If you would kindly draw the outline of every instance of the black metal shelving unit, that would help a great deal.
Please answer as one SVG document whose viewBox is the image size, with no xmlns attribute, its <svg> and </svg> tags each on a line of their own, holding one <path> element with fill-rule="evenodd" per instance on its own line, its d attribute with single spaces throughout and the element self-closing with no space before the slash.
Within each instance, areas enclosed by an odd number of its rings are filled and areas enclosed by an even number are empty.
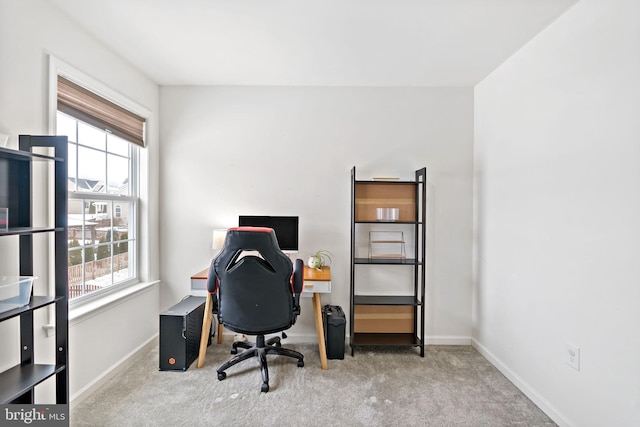
<svg viewBox="0 0 640 427">
<path fill-rule="evenodd" d="M 351 264 L 350 287 L 350 340 L 352 357 L 357 346 L 409 346 L 420 347 L 420 357 L 424 357 L 425 291 L 426 261 L 426 167 L 415 171 L 415 181 L 369 180 L 371 181 L 356 180 L 356 167 L 351 169 Z M 357 227 L 369 227 L 382 223 L 389 227 L 400 225 L 410 225 L 413 232 L 414 247 L 412 257 L 372 257 L 370 252 L 368 257 L 357 256 L 358 232 Z M 357 269 L 373 265 L 397 266 L 392 268 L 413 268 L 413 293 L 405 295 L 398 295 L 391 291 L 388 295 L 372 295 L 367 293 L 363 286 L 356 285 Z M 375 212 L 378 207 L 385 208 L 391 207 L 399 209 L 399 218 L 395 221 L 378 221 Z"/>
<path fill-rule="evenodd" d="M 68 311 L 67 262 L 68 258 L 67 223 L 67 158 L 68 144 L 66 136 L 41 136 L 19 135 L 19 150 L 0 149 L 0 207 L 9 208 L 8 229 L 0 231 L 0 238 L 7 236 L 18 236 L 19 276 L 34 276 L 34 233 L 54 233 L 54 252 L 51 258 L 55 264 L 54 285 L 55 295 L 41 296 L 31 296 L 29 305 L 0 313 L 0 322 L 19 316 L 20 340 L 20 363 L 0 373 L 0 404 L 34 404 L 34 387 L 55 375 L 56 381 L 56 404 L 68 404 L 69 397 L 68 384 Z M 34 162 L 53 162 L 53 180 L 54 226 L 33 227 L 33 182 L 32 175 Z M 37 364 L 34 360 L 34 311 L 51 305 L 55 305 L 55 364 Z M 40 153 L 39 147 L 53 149 L 54 155 Z"/>
</svg>

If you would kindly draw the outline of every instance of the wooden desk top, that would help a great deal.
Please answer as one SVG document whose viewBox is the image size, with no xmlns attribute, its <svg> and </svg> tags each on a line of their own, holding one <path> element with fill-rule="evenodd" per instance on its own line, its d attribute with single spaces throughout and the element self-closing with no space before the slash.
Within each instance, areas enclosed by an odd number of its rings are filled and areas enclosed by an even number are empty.
<svg viewBox="0 0 640 427">
<path fill-rule="evenodd" d="M 326 266 L 319 270 L 311 268 L 305 265 L 304 269 L 303 278 L 306 281 L 331 281 L 331 274 L 330 267 Z M 202 279 L 207 280 L 208 278 L 209 268 L 207 268 L 191 276 L 191 279 L 197 280 Z"/>
<path fill-rule="evenodd" d="M 303 279 L 306 281 L 331 281 L 331 274 L 330 267 L 326 266 L 321 268 L 320 270 L 311 268 L 307 266 L 304 267 Z"/>
<path fill-rule="evenodd" d="M 207 267 L 207 268 L 191 276 L 191 279 L 197 280 L 202 279 L 206 280 L 208 279 L 209 267 Z"/>
</svg>

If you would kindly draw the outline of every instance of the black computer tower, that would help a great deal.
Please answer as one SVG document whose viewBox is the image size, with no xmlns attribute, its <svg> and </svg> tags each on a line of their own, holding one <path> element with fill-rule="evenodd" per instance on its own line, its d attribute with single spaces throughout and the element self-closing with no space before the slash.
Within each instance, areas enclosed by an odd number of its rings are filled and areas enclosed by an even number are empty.
<svg viewBox="0 0 640 427">
<path fill-rule="evenodd" d="M 160 371 L 171 370 L 185 371 L 198 356 L 206 298 L 202 297 L 189 296 L 160 314 L 159 367 Z"/>
<path fill-rule="evenodd" d="M 344 312 L 340 306 L 326 305 L 322 309 L 323 318 L 323 322 L 325 337 L 326 353 L 328 359 L 344 359 L 345 341 L 345 336 L 346 320 Z"/>
</svg>

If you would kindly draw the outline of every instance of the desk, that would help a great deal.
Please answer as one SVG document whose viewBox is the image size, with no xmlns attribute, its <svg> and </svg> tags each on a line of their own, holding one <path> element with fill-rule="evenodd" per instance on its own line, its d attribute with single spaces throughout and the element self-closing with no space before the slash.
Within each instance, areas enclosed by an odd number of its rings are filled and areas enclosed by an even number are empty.
<svg viewBox="0 0 640 427">
<path fill-rule="evenodd" d="M 322 313 L 321 293 L 331 293 L 331 274 L 330 267 L 324 267 L 320 270 L 310 268 L 305 265 L 303 274 L 304 282 L 302 296 L 312 294 L 315 323 L 322 369 L 327 370 L 328 368 Z"/>
<path fill-rule="evenodd" d="M 305 266 L 303 276 L 304 281 L 303 290 L 300 296 L 311 296 L 313 305 L 314 316 L 322 370 L 327 370 L 328 366 L 326 352 L 322 314 L 321 293 L 331 293 L 331 274 L 330 267 L 324 267 L 320 270 L 313 269 Z M 205 319 L 202 331 L 198 363 L 198 368 L 203 366 L 206 353 L 207 344 L 211 323 L 213 317 L 212 308 L 212 296 L 207 292 L 207 297 L 205 307 Z M 192 283 L 192 288 L 197 289 L 202 288 L 202 282 L 194 283 L 192 281 L 205 281 L 205 290 L 209 269 L 207 268 L 191 277 Z M 222 324 L 218 324 L 218 336 L 217 343 L 221 343 L 222 332 L 223 328 Z"/>
<path fill-rule="evenodd" d="M 206 329 L 207 342 L 210 330 L 210 326 L 212 319 L 212 308 L 213 300 L 207 290 L 207 285 L 209 268 L 207 268 L 191 276 L 191 289 L 196 290 L 203 291 L 206 297 L 205 312 L 205 321 L 208 320 L 209 325 Z M 223 325 L 218 322 L 217 339 L 217 344 L 221 344 L 222 341 Z M 205 337 L 205 332 L 203 329 L 201 340 Z M 207 312 L 209 314 L 207 319 Z"/>
</svg>

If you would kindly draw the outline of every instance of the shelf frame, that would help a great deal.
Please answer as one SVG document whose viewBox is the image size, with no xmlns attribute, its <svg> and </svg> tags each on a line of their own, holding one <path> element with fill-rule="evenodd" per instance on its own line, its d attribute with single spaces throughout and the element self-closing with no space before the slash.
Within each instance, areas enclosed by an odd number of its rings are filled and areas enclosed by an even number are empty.
<svg viewBox="0 0 640 427">
<path fill-rule="evenodd" d="M 53 253 L 48 252 L 55 265 L 54 282 L 54 296 L 31 296 L 29 304 L 0 314 L 0 322 L 13 318 L 19 317 L 20 355 L 20 364 L 0 373 L 0 403 L 34 404 L 34 387 L 54 375 L 56 379 L 56 404 L 65 404 L 69 403 L 68 347 L 68 279 L 67 260 L 68 256 L 67 225 L 67 166 L 68 142 L 66 136 L 41 136 L 19 135 L 19 150 L 0 148 L 0 169 L 8 178 L 7 182 L 0 183 L 0 206 L 9 208 L 9 219 L 8 228 L 0 232 L 0 236 L 18 236 L 19 276 L 34 276 L 34 233 L 52 233 L 54 238 Z M 54 218 L 52 226 L 33 227 L 33 164 L 38 160 L 53 163 L 53 190 L 49 194 L 52 200 Z M 34 360 L 34 311 L 55 304 L 55 365 L 36 364 Z M 48 155 L 37 152 L 43 148 L 56 154 Z"/>
<path fill-rule="evenodd" d="M 415 181 L 365 181 L 356 179 L 356 167 L 351 169 L 351 243 L 350 310 L 351 353 L 353 357 L 355 347 L 367 345 L 416 346 L 420 347 L 420 356 L 424 358 L 424 339 L 426 295 L 426 226 L 427 202 L 426 198 L 427 174 L 426 168 L 415 170 Z M 356 257 L 356 226 L 364 225 L 381 224 L 392 227 L 397 224 L 413 225 L 414 258 L 390 257 Z M 413 295 L 392 296 L 356 294 L 355 277 L 356 265 L 392 265 L 413 268 Z M 377 332 L 354 332 L 354 307 L 359 305 L 402 306 L 413 307 L 413 333 L 402 332 L 397 333 Z M 399 221 L 377 221 L 375 215 L 375 207 L 384 207 L 400 208 Z"/>
</svg>

